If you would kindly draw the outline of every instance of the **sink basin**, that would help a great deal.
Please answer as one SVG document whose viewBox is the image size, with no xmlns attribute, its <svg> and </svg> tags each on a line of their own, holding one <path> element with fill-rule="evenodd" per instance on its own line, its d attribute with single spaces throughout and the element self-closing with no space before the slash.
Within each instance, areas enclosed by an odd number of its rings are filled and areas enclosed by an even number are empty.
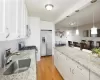
<svg viewBox="0 0 100 80">
<path fill-rule="evenodd" d="M 8 67 L 4 73 L 4 75 L 10 75 L 11 74 L 23 72 L 29 69 L 31 61 L 31 59 L 21 59 L 23 60 L 18 60 L 14 62 Z"/>
<path fill-rule="evenodd" d="M 13 74 L 15 69 L 14 68 L 14 64 L 15 66 L 16 62 L 13 62 L 6 70 L 6 71 L 2 74 L 7 75 Z"/>
<path fill-rule="evenodd" d="M 25 59 L 21 60 L 18 60 L 18 66 L 16 67 L 18 67 L 15 71 L 15 73 L 18 73 L 28 70 L 29 66 L 30 68 L 31 59 Z"/>
</svg>

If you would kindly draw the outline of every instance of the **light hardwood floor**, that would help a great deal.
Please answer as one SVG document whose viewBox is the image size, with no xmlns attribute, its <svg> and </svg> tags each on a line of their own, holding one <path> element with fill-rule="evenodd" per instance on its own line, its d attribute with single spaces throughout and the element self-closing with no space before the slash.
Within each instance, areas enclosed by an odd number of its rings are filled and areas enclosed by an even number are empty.
<svg viewBox="0 0 100 80">
<path fill-rule="evenodd" d="M 53 58 L 50 56 L 48 57 L 42 57 L 40 62 L 37 63 L 37 80 L 63 80 L 63 79 L 55 67 L 53 62 Z"/>
</svg>

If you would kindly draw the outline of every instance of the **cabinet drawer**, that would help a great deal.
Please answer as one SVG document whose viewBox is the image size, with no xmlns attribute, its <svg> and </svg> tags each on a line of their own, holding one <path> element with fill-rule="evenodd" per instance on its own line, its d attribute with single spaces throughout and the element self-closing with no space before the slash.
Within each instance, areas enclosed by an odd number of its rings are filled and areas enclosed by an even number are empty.
<svg viewBox="0 0 100 80">
<path fill-rule="evenodd" d="M 99 76 L 94 73 L 90 71 L 90 80 L 100 80 L 100 76 Z"/>
</svg>

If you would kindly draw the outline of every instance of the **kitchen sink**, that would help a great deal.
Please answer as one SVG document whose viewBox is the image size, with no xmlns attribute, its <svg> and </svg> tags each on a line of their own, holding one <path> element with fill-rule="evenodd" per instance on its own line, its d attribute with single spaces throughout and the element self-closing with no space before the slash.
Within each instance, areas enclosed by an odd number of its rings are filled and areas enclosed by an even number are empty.
<svg viewBox="0 0 100 80">
<path fill-rule="evenodd" d="M 31 61 L 31 59 L 21 59 L 23 60 L 18 60 L 14 62 L 5 70 L 4 75 L 10 75 L 11 74 L 23 72 L 29 69 Z"/>
<path fill-rule="evenodd" d="M 16 62 L 13 62 L 6 70 L 6 71 L 2 74 L 7 75 L 13 74 L 15 69 L 14 68 L 14 64 L 15 66 Z"/>
<path fill-rule="evenodd" d="M 15 71 L 15 73 L 18 73 L 28 70 L 29 66 L 30 68 L 31 59 L 25 59 L 21 60 L 18 60 L 18 66 L 16 67 L 18 67 Z"/>
</svg>

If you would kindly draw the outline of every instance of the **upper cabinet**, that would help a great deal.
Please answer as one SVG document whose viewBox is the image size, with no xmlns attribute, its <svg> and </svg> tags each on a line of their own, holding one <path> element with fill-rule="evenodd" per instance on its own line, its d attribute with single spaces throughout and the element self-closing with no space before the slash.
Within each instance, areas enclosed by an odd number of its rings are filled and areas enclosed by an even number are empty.
<svg viewBox="0 0 100 80">
<path fill-rule="evenodd" d="M 0 41 L 4 41 L 6 38 L 4 30 L 5 24 L 5 13 L 4 15 L 5 11 L 5 1 L 4 0 L 0 0 Z"/>
<path fill-rule="evenodd" d="M 11 40 L 16 38 L 17 36 L 17 26 L 18 28 L 17 24 L 18 26 L 17 20 L 18 22 L 17 17 L 17 0 L 4 0 L 6 1 L 5 10 L 5 19 L 6 17 L 5 22 L 5 27 L 7 35 L 6 37 L 9 41 L 11 38 Z"/>
<path fill-rule="evenodd" d="M 27 23 L 27 9 L 23 0 L 18 0 L 18 29 L 19 37 L 22 38 L 26 37 L 26 29 L 28 24 Z"/>
<path fill-rule="evenodd" d="M 4 4 L 3 0 L 0 0 L 0 33 L 3 33 L 3 28 L 4 24 L 3 26 L 4 21 L 3 16 L 4 18 L 4 13 L 3 15 L 4 9 Z"/>
<path fill-rule="evenodd" d="M 24 0 L 0 0 L 0 41 L 11 40 L 23 38 L 27 37 L 26 36 L 27 19 L 26 21 L 27 18 L 27 11 L 26 6 L 24 2 Z M 3 37 L 6 39 L 1 38 Z"/>
</svg>

